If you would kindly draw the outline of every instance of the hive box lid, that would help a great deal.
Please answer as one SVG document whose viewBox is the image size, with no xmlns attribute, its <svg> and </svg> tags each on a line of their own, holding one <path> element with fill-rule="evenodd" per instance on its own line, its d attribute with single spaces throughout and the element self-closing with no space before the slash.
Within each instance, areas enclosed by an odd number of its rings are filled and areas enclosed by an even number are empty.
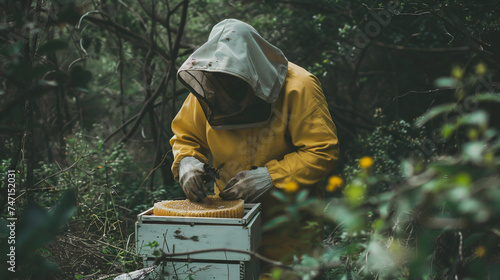
<svg viewBox="0 0 500 280">
<path fill-rule="evenodd" d="M 157 216 L 153 215 L 153 208 L 151 208 L 137 215 L 138 222 L 143 223 L 170 223 L 197 224 L 204 224 L 227 225 L 247 225 L 253 218 L 256 215 L 260 212 L 261 208 L 261 203 L 244 203 L 244 217 L 240 218 L 221 218 L 199 217 L 168 216 Z"/>
</svg>

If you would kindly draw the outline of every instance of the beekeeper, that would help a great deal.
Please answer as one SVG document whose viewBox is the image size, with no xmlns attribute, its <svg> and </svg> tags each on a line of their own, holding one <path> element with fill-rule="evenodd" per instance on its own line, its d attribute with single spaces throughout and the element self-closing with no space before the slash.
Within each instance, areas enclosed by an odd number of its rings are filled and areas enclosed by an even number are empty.
<svg viewBox="0 0 500 280">
<path fill-rule="evenodd" d="M 200 47 L 186 60 L 177 73 L 179 81 L 189 89 L 190 93 L 172 123 L 172 129 L 175 135 L 170 141 L 174 157 L 172 171 L 188 198 L 194 201 L 203 200 L 206 190 L 203 182 L 204 164 L 209 164 L 209 153 L 214 167 L 225 165 L 215 183 L 214 191 L 224 199 L 243 199 L 247 202 L 262 202 L 263 224 L 282 212 L 272 208 L 279 205 L 276 198 L 270 195 L 270 190 L 282 190 L 290 182 L 295 182 L 300 189 L 307 188 L 312 196 L 323 198 L 323 189 L 320 182 L 334 167 L 338 159 L 339 151 L 335 125 L 332 121 L 320 84 L 316 77 L 302 68 L 288 61 L 281 50 L 264 40 L 253 27 L 236 19 L 227 19 L 214 26 L 206 43 Z M 292 256 L 311 252 L 312 246 L 322 244 L 322 226 L 320 217 L 303 215 L 298 221 L 292 221 L 295 225 L 263 233 L 260 251 L 264 256 L 283 261 L 290 261 Z"/>
</svg>

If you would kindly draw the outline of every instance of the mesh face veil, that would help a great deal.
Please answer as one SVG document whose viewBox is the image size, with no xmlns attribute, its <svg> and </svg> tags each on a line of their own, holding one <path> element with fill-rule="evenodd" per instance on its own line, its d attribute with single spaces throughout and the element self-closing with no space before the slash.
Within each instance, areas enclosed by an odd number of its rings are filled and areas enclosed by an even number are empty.
<svg viewBox="0 0 500 280">
<path fill-rule="evenodd" d="M 272 105 L 256 97 L 248 83 L 237 77 L 225 73 L 194 71 L 185 71 L 181 75 L 189 75 L 191 83 L 186 85 L 197 98 L 202 107 L 208 122 L 212 127 L 222 129 L 244 127 L 260 126 L 267 123 L 271 113 Z"/>
</svg>

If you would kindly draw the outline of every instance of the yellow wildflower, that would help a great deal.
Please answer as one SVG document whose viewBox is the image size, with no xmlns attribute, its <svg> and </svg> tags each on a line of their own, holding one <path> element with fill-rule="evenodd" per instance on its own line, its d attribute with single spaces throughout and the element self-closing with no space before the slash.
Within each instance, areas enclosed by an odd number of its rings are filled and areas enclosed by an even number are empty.
<svg viewBox="0 0 500 280">
<path fill-rule="evenodd" d="M 347 200 L 352 206 L 356 207 L 363 203 L 366 191 L 366 187 L 365 185 L 351 184 L 346 187 L 345 194 Z"/>
<path fill-rule="evenodd" d="M 328 181 L 328 185 L 326 186 L 326 190 L 329 192 L 333 192 L 337 189 L 342 186 L 343 182 L 342 178 L 338 176 L 331 176 Z"/>
<path fill-rule="evenodd" d="M 462 78 L 463 74 L 463 69 L 458 66 L 454 66 L 456 67 L 453 67 L 451 75 L 452 77 L 458 80 Z"/>
<path fill-rule="evenodd" d="M 359 166 L 364 169 L 366 169 L 370 168 L 373 164 L 373 158 L 368 156 L 365 156 L 359 160 Z"/>
<path fill-rule="evenodd" d="M 279 268 L 273 268 L 271 273 L 272 273 L 273 280 L 274 279 L 282 279 L 281 277 L 283 273 L 283 269 Z"/>
<path fill-rule="evenodd" d="M 289 182 L 284 185 L 284 188 L 285 192 L 290 192 L 288 193 L 296 192 L 298 189 L 298 184 L 296 182 L 292 181 Z"/>
<path fill-rule="evenodd" d="M 493 162 L 494 158 L 494 153 L 490 151 L 491 152 L 487 152 L 484 156 L 484 160 L 486 163 L 490 163 Z"/>
<path fill-rule="evenodd" d="M 475 251 L 475 255 L 481 258 L 482 257 L 486 254 L 486 250 L 484 246 L 480 246 L 478 247 L 477 247 Z"/>
<path fill-rule="evenodd" d="M 486 72 L 486 66 L 482 63 L 480 63 L 475 66 L 475 72 L 480 75 L 484 75 Z"/>
</svg>

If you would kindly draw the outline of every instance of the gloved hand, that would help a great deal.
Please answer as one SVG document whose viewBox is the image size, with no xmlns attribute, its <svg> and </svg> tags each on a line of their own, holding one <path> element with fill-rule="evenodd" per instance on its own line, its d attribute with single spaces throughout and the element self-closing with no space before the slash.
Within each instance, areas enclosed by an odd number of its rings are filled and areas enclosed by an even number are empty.
<svg viewBox="0 0 500 280">
<path fill-rule="evenodd" d="M 193 157 L 185 157 L 180 161 L 179 166 L 179 181 L 181 186 L 183 190 L 186 195 L 191 201 L 198 202 L 202 200 L 206 197 L 205 192 L 206 192 L 205 183 L 203 179 L 204 171 L 204 164 L 197 159 Z"/>
<path fill-rule="evenodd" d="M 224 189 L 219 195 L 222 199 L 229 200 L 242 199 L 246 202 L 254 202 L 273 187 L 272 181 L 268 169 L 265 167 L 259 167 L 252 170 L 248 170 L 242 171 L 236 174 L 233 178 L 229 180 Z"/>
</svg>

